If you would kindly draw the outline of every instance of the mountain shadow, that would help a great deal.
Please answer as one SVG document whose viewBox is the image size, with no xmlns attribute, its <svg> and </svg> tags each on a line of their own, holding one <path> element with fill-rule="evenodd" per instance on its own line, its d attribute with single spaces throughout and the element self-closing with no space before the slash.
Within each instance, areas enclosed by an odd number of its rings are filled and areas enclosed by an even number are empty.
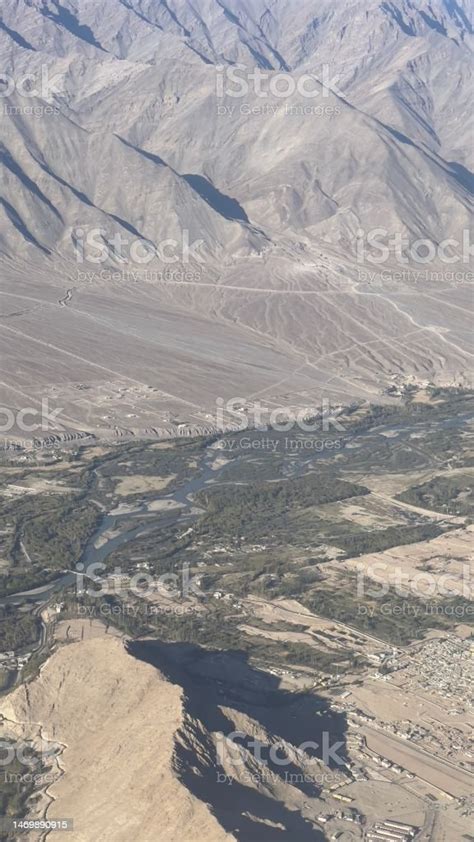
<svg viewBox="0 0 474 842">
<path fill-rule="evenodd" d="M 17 31 L 10 28 L 0 19 L 0 30 L 2 30 L 12 38 L 12 40 L 24 49 L 32 51 L 36 51 L 36 48 L 32 45 L 21 35 Z"/>
<path fill-rule="evenodd" d="M 42 6 L 39 10 L 43 16 L 48 18 L 58 25 L 62 26 L 76 37 L 104 52 L 107 52 L 102 45 L 98 42 L 89 26 L 80 23 L 74 14 L 70 10 L 63 6 L 56 0 L 51 1 L 57 11 L 55 12 Z"/>
<path fill-rule="evenodd" d="M 323 785 L 301 773 L 301 767 L 288 758 L 275 760 L 275 753 L 270 753 L 273 743 L 258 740 L 261 765 L 251 764 L 251 773 L 262 770 L 263 788 L 245 784 L 246 776 L 228 778 L 210 733 L 219 732 L 227 736 L 237 729 L 226 709 L 250 717 L 272 735 L 274 742 L 296 746 L 311 741 L 316 746 L 306 749 L 306 754 L 321 760 L 324 731 L 331 746 L 339 743 L 338 755 L 342 761 L 347 760 L 345 739 L 346 721 L 345 715 L 331 711 L 326 700 L 309 693 L 292 693 L 279 690 L 278 678 L 249 665 L 246 652 L 209 650 L 187 643 L 166 643 L 154 640 L 137 640 L 128 643 L 129 654 L 156 667 L 171 682 L 183 688 L 184 721 L 175 738 L 174 766 L 180 780 L 195 797 L 208 804 L 214 815 L 227 832 L 231 832 L 242 842 L 289 842 L 296 839 L 300 842 L 322 842 L 324 836 L 296 810 L 291 810 L 265 792 L 265 780 L 281 781 L 298 789 L 309 798 L 317 797 Z M 251 751 L 253 746 L 253 738 L 241 731 L 235 735 L 234 742 Z"/>
<path fill-rule="evenodd" d="M 222 193 L 209 181 L 205 177 L 195 174 L 184 174 L 182 177 L 199 195 L 203 199 L 217 212 L 229 220 L 241 221 L 248 223 L 249 221 L 247 214 L 240 204 L 234 199 Z"/>
</svg>

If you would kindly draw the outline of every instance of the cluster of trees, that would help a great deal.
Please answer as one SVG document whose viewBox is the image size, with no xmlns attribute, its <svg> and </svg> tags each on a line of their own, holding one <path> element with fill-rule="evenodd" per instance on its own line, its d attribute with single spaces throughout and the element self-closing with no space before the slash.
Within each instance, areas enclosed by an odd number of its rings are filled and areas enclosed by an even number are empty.
<svg viewBox="0 0 474 842">
<path fill-rule="evenodd" d="M 385 529 L 362 532 L 334 538 L 333 543 L 347 553 L 351 558 L 365 553 L 383 551 L 394 547 L 431 539 L 442 533 L 444 529 L 434 524 L 424 524 L 422 525 L 408 525 L 392 526 Z"/>
<path fill-rule="evenodd" d="M 404 598 L 391 589 L 382 599 L 364 600 L 357 598 L 355 590 L 355 583 L 346 582 L 335 590 L 321 589 L 312 591 L 301 600 L 313 612 L 330 619 L 342 622 L 387 641 L 393 645 L 404 645 L 422 637 L 426 631 L 433 628 L 448 629 L 460 622 L 472 622 L 472 615 L 468 613 L 468 602 L 458 597 L 447 600 L 427 603 L 412 597 Z"/>
<path fill-rule="evenodd" d="M 209 512 L 220 512 L 231 507 L 251 510 L 268 508 L 274 511 L 285 511 L 295 506 L 310 506 L 318 504 L 324 504 L 368 493 L 368 489 L 363 486 L 333 477 L 326 473 L 308 473 L 307 475 L 293 479 L 262 483 L 254 483 L 241 487 L 221 487 L 217 490 L 204 490 L 198 496 L 200 501 L 205 503 Z"/>
<path fill-rule="evenodd" d="M 22 531 L 25 544 L 33 563 L 48 567 L 62 568 L 71 566 L 77 562 L 88 539 L 99 525 L 102 515 L 94 504 L 84 501 L 79 501 L 75 498 L 69 498 L 63 504 L 43 514 L 29 518 L 23 522 Z"/>
<path fill-rule="evenodd" d="M 29 613 L 19 613 L 14 606 L 4 606 L 0 611 L 0 651 L 17 650 L 34 644 L 39 639 L 40 627 L 37 617 Z"/>
<path fill-rule="evenodd" d="M 367 489 L 363 486 L 333 477 L 327 473 L 311 473 L 299 478 L 272 482 L 248 484 L 244 487 L 234 486 L 222 486 L 217 489 L 201 491 L 197 496 L 199 504 L 206 507 L 206 513 L 197 526 L 199 533 L 218 540 L 224 536 L 238 537 L 243 534 L 248 538 L 260 538 L 273 530 L 276 525 L 280 529 L 284 525 L 291 542 L 291 523 L 285 523 L 284 518 L 297 510 L 328 503 L 368 493 Z"/>
<path fill-rule="evenodd" d="M 473 477 L 467 474 L 456 474 L 455 476 L 437 477 L 421 485 L 412 487 L 397 496 L 399 500 L 439 512 L 445 512 L 449 514 L 471 516 L 474 512 Z"/>
</svg>

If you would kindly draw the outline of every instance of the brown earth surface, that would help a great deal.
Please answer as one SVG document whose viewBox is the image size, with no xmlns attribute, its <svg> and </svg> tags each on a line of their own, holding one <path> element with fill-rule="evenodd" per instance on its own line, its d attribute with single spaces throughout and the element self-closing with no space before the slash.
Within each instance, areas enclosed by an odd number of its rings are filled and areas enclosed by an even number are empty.
<svg viewBox="0 0 474 842">
<path fill-rule="evenodd" d="M 172 765 L 175 732 L 182 723 L 182 689 L 168 681 L 153 667 L 130 656 L 125 649 L 124 641 L 115 636 L 102 634 L 60 647 L 44 666 L 39 677 L 2 700 L 0 712 L 9 720 L 18 724 L 24 738 L 37 732 L 41 723 L 44 738 L 65 746 L 59 759 L 64 773 L 47 791 L 52 800 L 47 809 L 47 818 L 74 818 L 74 842 L 131 842 L 155 842 L 159 839 L 169 842 L 193 839 L 220 842 L 235 838 L 224 831 L 205 804 L 191 795 L 177 778 Z M 57 831 L 54 840 L 70 842 L 71 833 Z"/>
</svg>

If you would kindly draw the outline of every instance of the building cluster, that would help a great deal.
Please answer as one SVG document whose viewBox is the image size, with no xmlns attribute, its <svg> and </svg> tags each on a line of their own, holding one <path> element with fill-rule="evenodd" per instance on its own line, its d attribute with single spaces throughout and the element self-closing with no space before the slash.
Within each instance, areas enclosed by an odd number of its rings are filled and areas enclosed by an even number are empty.
<svg viewBox="0 0 474 842">
<path fill-rule="evenodd" d="M 364 819 L 364 817 L 355 809 L 350 808 L 347 810 L 339 810 L 329 813 L 322 813 L 317 816 L 317 823 L 323 826 L 333 822 L 344 821 L 348 823 L 348 825 L 361 825 Z M 330 838 L 336 840 L 344 834 L 344 831 L 339 829 L 333 832 Z"/>
<path fill-rule="evenodd" d="M 429 640 L 413 655 L 411 663 L 408 668 L 408 676 L 412 676 L 418 687 L 431 692 L 436 692 L 446 698 L 455 698 L 467 705 L 472 706 L 472 688 L 474 680 L 474 642 L 453 636 L 442 639 L 435 639 Z"/>
<path fill-rule="evenodd" d="M 0 653 L 0 670 L 13 671 L 20 669 L 26 664 L 33 653 L 29 652 L 17 656 L 14 651 L 7 651 Z"/>
<path fill-rule="evenodd" d="M 369 842 L 410 842 L 416 834 L 418 830 L 415 826 L 388 819 L 381 822 L 375 823 L 372 828 L 366 831 L 366 840 Z"/>
<path fill-rule="evenodd" d="M 398 774 L 402 774 L 405 770 L 402 767 L 394 763 L 387 758 L 376 754 L 371 754 L 371 760 L 375 763 L 386 769 L 389 769 Z"/>
</svg>

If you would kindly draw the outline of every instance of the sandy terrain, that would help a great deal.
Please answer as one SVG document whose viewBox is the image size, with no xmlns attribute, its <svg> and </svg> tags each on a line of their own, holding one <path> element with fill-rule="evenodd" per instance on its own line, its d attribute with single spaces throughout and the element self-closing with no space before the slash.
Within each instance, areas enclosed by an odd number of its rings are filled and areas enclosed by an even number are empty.
<svg viewBox="0 0 474 842">
<path fill-rule="evenodd" d="M 2 3 L 5 20 L 0 36 L 5 65 L 15 80 L 47 68 L 65 79 L 51 113 L 29 118 L 20 92 L 13 91 L 0 128 L 7 169 L 0 248 L 2 270 L 0 350 L 7 362 L 0 403 L 6 407 L 38 406 L 47 395 L 61 411 L 61 423 L 68 430 L 93 430 L 110 437 L 204 431 L 212 428 L 217 398 L 260 394 L 279 405 L 315 406 L 325 396 L 343 401 L 380 398 L 390 385 L 470 382 L 470 282 L 461 242 L 469 227 L 469 161 L 472 139 L 466 119 L 471 89 L 465 46 L 471 33 L 463 1 L 430 0 L 428 13 L 394 12 L 392 3 L 367 0 L 367 14 L 360 16 L 356 0 L 347 5 L 320 0 L 316 26 L 312 4 L 291 0 L 230 4 L 238 16 L 219 3 L 154 3 L 80 0 L 73 5 L 84 31 L 72 33 L 68 16 L 52 21 L 45 4 L 22 3 L 23 19 L 16 22 L 17 3 Z M 294 92 L 259 91 L 247 84 L 245 96 L 215 84 L 235 64 L 288 71 Z M 100 259 L 86 237 L 96 229 L 123 239 L 124 253 L 107 248 Z M 329 84 L 319 82 L 311 97 L 300 90 L 301 67 L 314 71 L 321 65 L 331 69 Z M 434 70 L 423 77 L 424 96 L 393 96 L 393 79 L 412 92 L 414 67 L 418 62 Z M 402 262 L 392 240 L 405 235 L 411 246 L 422 236 L 434 247 L 427 262 L 406 245 Z M 387 249 L 381 264 L 366 237 L 383 222 Z M 154 244 L 151 262 L 137 259 L 134 242 Z M 446 238 L 457 244 L 448 264 L 435 246 Z M 165 257 L 159 244 L 175 242 L 175 254 Z"/>
<path fill-rule="evenodd" d="M 423 470 L 408 472 L 398 474 L 394 473 L 379 475 L 375 474 L 369 475 L 364 477 L 364 484 L 370 489 L 375 492 L 379 492 L 384 495 L 389 495 L 394 496 L 414 485 L 422 485 L 437 476 L 445 476 L 452 477 L 459 473 L 466 474 L 474 473 L 474 468 L 463 467 L 461 468 L 454 468 L 447 471 L 440 471 L 439 469 Z"/>
<path fill-rule="evenodd" d="M 183 504 L 177 502 L 172 499 L 158 499 L 146 503 L 146 507 L 147 511 L 167 511 L 173 509 L 183 508 Z M 139 512 L 142 510 L 141 505 L 135 506 L 121 503 L 109 512 L 110 515 L 120 515 L 131 514 Z"/>
<path fill-rule="evenodd" d="M 282 632 L 261 629 L 244 624 L 237 627 L 242 631 L 251 636 L 263 637 L 275 641 L 285 641 L 297 643 L 306 643 L 307 645 L 319 648 L 314 639 L 310 634 L 299 632 L 286 631 Z"/>
<path fill-rule="evenodd" d="M 342 623 L 316 616 L 296 600 L 288 599 L 279 599 L 271 602 L 255 597 L 249 597 L 245 604 L 251 611 L 252 615 L 268 623 L 281 621 L 308 626 L 320 646 L 324 642 L 326 647 L 350 648 L 359 651 L 371 652 L 380 651 L 381 647 L 380 643 L 377 639 L 349 627 Z M 259 630 L 261 634 L 266 633 Z"/>
<path fill-rule="evenodd" d="M 360 579 L 367 578 L 366 588 L 379 589 L 382 598 L 385 586 L 396 587 L 399 591 L 423 598 L 439 598 L 457 594 L 469 598 L 472 593 L 469 576 L 469 570 L 472 564 L 472 554 L 474 526 L 454 530 L 432 539 L 376 553 L 369 553 L 337 564 L 337 571 L 345 570 L 358 572 Z M 371 586 L 370 581 L 379 583 Z"/>
<path fill-rule="evenodd" d="M 387 734 L 376 731 L 369 726 L 363 726 L 360 731 L 365 735 L 368 748 L 395 763 L 444 792 L 455 797 L 463 795 L 470 795 L 472 791 L 472 777 L 468 772 L 447 764 L 434 756 L 422 751 L 415 746 L 397 739 Z"/>
<path fill-rule="evenodd" d="M 413 513 L 429 517 L 433 520 L 444 521 L 461 524 L 465 523 L 465 519 L 463 516 L 453 515 L 442 512 L 437 512 L 433 510 L 395 499 L 382 492 L 372 492 L 372 496 L 377 498 L 399 509 L 405 510 Z"/>
<path fill-rule="evenodd" d="M 47 479 L 37 479 L 30 477 L 23 481 L 21 485 L 11 484 L 7 485 L 1 492 L 4 496 L 10 497 L 26 495 L 51 494 L 63 494 L 75 491 L 75 489 L 64 485 L 64 484 Z"/>
<path fill-rule="evenodd" d="M 102 457 L 110 452 L 110 448 L 103 447 L 96 445 L 97 446 L 86 448 L 81 452 L 81 459 L 89 460 L 95 458 Z"/>
<path fill-rule="evenodd" d="M 160 491 L 166 488 L 176 475 L 173 474 L 166 477 L 141 475 L 137 475 L 120 477 L 115 489 L 115 493 L 121 496 L 124 496 L 152 491 Z"/>
<path fill-rule="evenodd" d="M 449 717 L 448 712 L 449 705 L 445 708 L 440 704 L 438 699 L 431 700 L 415 693 L 399 688 L 392 683 L 388 685 L 383 682 L 367 679 L 362 686 L 353 687 L 351 691 L 351 701 L 354 700 L 359 708 L 375 715 L 379 720 L 395 723 L 400 720 L 407 720 L 412 713 L 416 711 L 415 721 L 420 721 L 424 718 L 436 718 L 444 723 L 452 724 L 454 717 Z"/>
<path fill-rule="evenodd" d="M 103 623 L 94 619 L 73 619 L 58 623 L 55 629 L 55 639 L 59 641 L 77 642 L 94 638 L 103 638 L 104 634 L 111 637 L 116 637 L 123 638 L 123 635 L 114 627 L 110 626 L 106 629 Z"/>
<path fill-rule="evenodd" d="M 356 782 L 347 786 L 339 791 L 355 800 L 354 804 L 358 805 L 370 821 L 376 821 L 387 818 L 419 826 L 423 824 L 424 806 L 421 800 L 400 786 L 383 780 L 372 780 L 369 787 L 363 782 Z M 333 810 L 340 809 L 340 802 L 333 801 Z"/>
<path fill-rule="evenodd" d="M 146 504 L 147 511 L 168 511 L 168 510 L 184 508 L 184 504 L 178 502 L 172 499 L 161 499 L 157 500 L 154 500 Z"/>
<path fill-rule="evenodd" d="M 104 531 L 99 538 L 94 541 L 94 546 L 97 550 L 100 548 L 119 535 L 120 535 L 121 530 L 116 528 L 116 529 L 111 528 Z"/>
<path fill-rule="evenodd" d="M 174 442 L 163 441 L 165 442 L 161 442 L 151 445 L 151 449 L 164 450 L 171 449 L 175 446 Z"/>
<path fill-rule="evenodd" d="M 321 506 L 319 511 L 325 516 L 343 518 L 364 527 L 370 527 L 382 529 L 407 521 L 403 512 L 394 507 L 391 501 L 381 499 L 373 493 L 365 497 L 361 497 L 355 502 L 351 499 Z"/>
<path fill-rule="evenodd" d="M 25 723 L 25 733 L 36 729 L 35 723 L 43 723 L 45 738 L 65 745 L 60 759 L 66 773 L 49 789 L 53 801 L 47 810 L 47 817 L 73 817 L 75 842 L 143 842 L 195 840 L 218 842 L 234 838 L 223 830 L 204 804 L 190 795 L 178 780 L 172 769 L 173 738 L 182 721 L 181 691 L 162 677 L 156 669 L 128 655 L 121 640 L 111 635 L 94 636 L 99 629 L 91 625 L 92 634 L 81 642 L 59 648 L 42 669 L 41 676 L 2 700 L 1 713 L 9 719 Z M 57 832 L 54 840 L 70 842 L 70 833 Z"/>
</svg>

